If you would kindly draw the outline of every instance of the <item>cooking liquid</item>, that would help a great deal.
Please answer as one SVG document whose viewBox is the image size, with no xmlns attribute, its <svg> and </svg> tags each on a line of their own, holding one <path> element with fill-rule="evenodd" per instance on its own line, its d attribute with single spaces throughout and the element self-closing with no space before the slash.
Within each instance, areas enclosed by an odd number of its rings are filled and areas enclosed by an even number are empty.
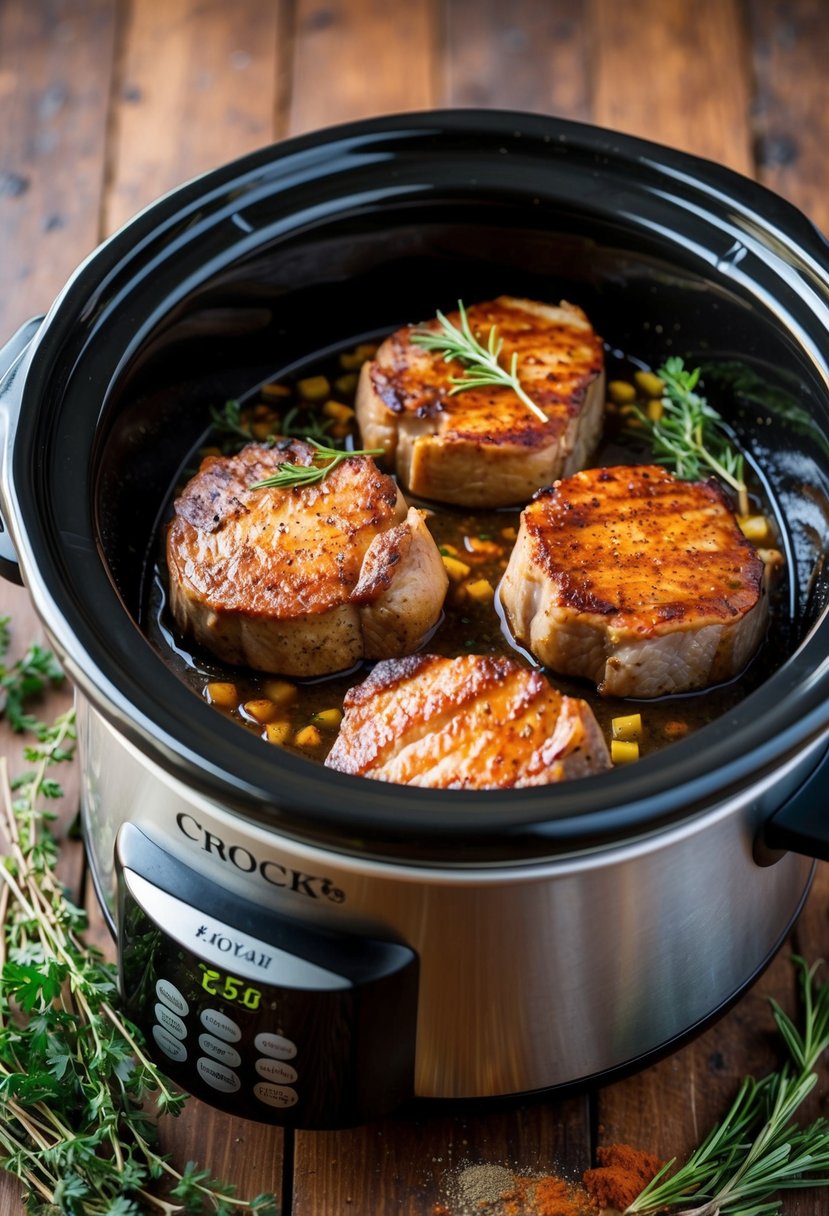
<svg viewBox="0 0 829 1216">
<path fill-rule="evenodd" d="M 512 639 L 496 593 L 519 525 L 520 508 L 493 511 L 471 510 L 420 500 L 407 494 L 407 503 L 426 510 L 428 526 L 440 550 L 471 567 L 462 583 L 450 582 L 443 617 L 422 651 L 450 657 L 467 653 L 504 655 L 531 668 L 540 665 Z M 609 743 L 614 717 L 639 712 L 643 721 L 639 745 L 640 759 L 722 716 L 772 673 L 775 654 L 781 662 L 785 649 L 767 640 L 744 673 L 726 684 L 700 692 L 646 700 L 600 697 L 591 683 L 544 671 L 554 686 L 567 694 L 588 701 Z M 209 685 L 214 682 L 234 684 L 237 695 L 231 708 L 215 708 L 266 739 L 266 727 L 244 711 L 247 703 L 267 699 L 266 684 L 275 677 L 226 665 L 179 636 L 166 605 L 166 572 L 161 542 L 148 597 L 146 628 L 153 643 L 172 669 L 199 695 L 210 699 Z M 342 359 L 350 363 L 349 352 L 302 368 L 290 378 L 251 393 L 241 407 L 243 424 L 257 441 L 275 432 L 295 407 L 298 412 L 290 420 L 292 432 L 304 436 L 310 419 L 329 423 L 328 442 L 338 437 L 349 447 L 361 447 L 356 425 L 326 420 L 324 401 L 313 405 L 302 398 L 296 386 L 311 377 L 325 377 L 331 387 L 330 398 L 351 407 L 354 393 L 334 386 L 343 376 Z M 297 688 L 297 698 L 274 714 L 274 721 L 288 724 L 280 745 L 307 758 L 323 762 L 336 737 L 338 725 L 316 716 L 329 710 L 341 710 L 346 692 L 365 678 L 373 664 L 365 662 L 344 673 L 310 680 L 289 680 Z M 595 455 L 593 466 L 653 462 L 648 448 L 626 436 L 620 415 L 610 405 L 603 440 Z M 236 452 L 245 442 L 241 435 L 210 431 L 183 480 L 192 475 L 203 453 Z M 629 380 L 643 365 L 606 352 L 607 380 Z M 785 574 L 778 571 L 772 591 L 770 632 L 773 636 L 784 598 Z M 486 579 L 496 592 L 492 600 L 476 600 L 464 591 L 464 583 Z M 757 487 L 751 486 L 752 508 L 773 518 Z M 184 482 L 171 489 L 170 503 L 183 486 Z"/>
</svg>

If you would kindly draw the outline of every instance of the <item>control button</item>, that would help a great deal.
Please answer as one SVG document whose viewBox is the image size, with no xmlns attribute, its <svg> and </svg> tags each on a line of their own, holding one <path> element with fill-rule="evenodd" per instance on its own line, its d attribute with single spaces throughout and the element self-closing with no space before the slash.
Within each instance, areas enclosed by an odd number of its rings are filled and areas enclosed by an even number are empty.
<svg viewBox="0 0 829 1216">
<path fill-rule="evenodd" d="M 157 1045 L 170 1059 L 181 1062 L 187 1060 L 187 1050 L 183 1043 L 177 1038 L 172 1035 L 160 1025 L 153 1025 L 153 1036 Z"/>
<path fill-rule="evenodd" d="M 295 1105 L 298 1100 L 298 1094 L 293 1088 L 268 1083 L 263 1081 L 256 1084 L 253 1091 L 256 1097 L 265 1104 L 275 1107 L 283 1108 Z"/>
<path fill-rule="evenodd" d="M 231 1019 L 221 1012 L 209 1008 L 202 1010 L 200 1017 L 202 1023 L 206 1029 L 226 1042 L 238 1042 L 241 1038 L 241 1031 L 238 1025 Z"/>
<path fill-rule="evenodd" d="M 241 1082 L 237 1074 L 230 1069 L 206 1057 L 200 1057 L 197 1062 L 197 1069 L 202 1078 L 208 1085 L 217 1090 L 229 1093 L 237 1091 L 240 1087 Z"/>
<path fill-rule="evenodd" d="M 183 1018 L 187 1016 L 189 1009 L 188 1003 L 180 992 L 173 984 L 166 980 L 161 979 L 156 982 L 156 994 L 161 1002 Z"/>
<path fill-rule="evenodd" d="M 235 1048 L 207 1033 L 202 1033 L 199 1038 L 199 1045 L 202 1051 L 208 1055 L 232 1068 L 238 1067 L 241 1063 L 241 1057 Z"/>
<path fill-rule="evenodd" d="M 271 1081 L 289 1084 L 297 1080 L 297 1072 L 293 1067 L 279 1060 L 266 1058 L 260 1058 L 255 1061 L 255 1067 L 259 1075 Z"/>
<path fill-rule="evenodd" d="M 264 1055 L 277 1059 L 293 1059 L 297 1053 L 297 1045 L 290 1040 L 274 1033 L 262 1032 L 255 1037 L 254 1044 L 257 1050 Z"/>
<path fill-rule="evenodd" d="M 157 1003 L 155 1007 L 155 1016 L 158 1022 L 168 1031 L 177 1038 L 183 1040 L 187 1034 L 187 1028 L 183 1021 L 179 1017 L 163 1004 Z"/>
</svg>

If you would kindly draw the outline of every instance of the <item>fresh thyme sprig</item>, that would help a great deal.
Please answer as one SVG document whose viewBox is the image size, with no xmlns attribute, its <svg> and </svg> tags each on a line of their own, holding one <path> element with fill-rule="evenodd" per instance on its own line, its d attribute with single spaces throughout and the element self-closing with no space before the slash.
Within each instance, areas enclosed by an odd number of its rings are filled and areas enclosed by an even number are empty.
<svg viewBox="0 0 829 1216">
<path fill-rule="evenodd" d="M 499 362 L 504 340 L 497 336 L 497 327 L 493 324 L 490 328 L 486 346 L 481 343 L 472 331 L 464 305 L 459 299 L 460 330 L 438 309 L 436 316 L 441 328 L 439 332 L 423 329 L 414 329 L 410 341 L 425 350 L 440 352 L 444 362 L 456 360 L 469 368 L 460 376 L 452 376 L 450 381 L 454 386 L 448 395 L 452 396 L 470 388 L 498 385 L 511 388 L 526 406 L 543 422 L 549 421 L 548 417 L 524 390 L 517 375 L 518 355 L 513 352 L 508 369 Z"/>
<path fill-rule="evenodd" d="M 700 375 L 700 368 L 686 372 L 682 358 L 674 356 L 667 359 L 657 372 L 665 387 L 662 403 L 663 411 L 661 418 L 654 420 L 638 407 L 633 408 L 639 425 L 636 434 L 646 431 L 656 460 L 672 469 L 681 480 L 698 480 L 710 469 L 738 494 L 738 509 L 741 514 L 749 514 L 744 457 L 732 444 L 725 430 L 722 417 L 696 389 Z"/>
<path fill-rule="evenodd" d="M 771 1002 L 774 1019 L 791 1058 L 781 1070 L 758 1081 L 745 1077 L 729 1111 L 682 1167 L 671 1173 L 675 1161 L 668 1162 L 625 1211 L 625 1216 L 654 1216 L 658 1213 L 672 1213 L 676 1216 L 776 1216 L 781 1206 L 779 1191 L 829 1185 L 829 1121 L 820 1117 L 803 1129 L 792 1122 L 795 1113 L 817 1082 L 816 1066 L 829 1045 L 829 984 L 815 985 L 816 964 L 809 968 L 802 958 L 796 957 L 802 995 L 804 1028 L 802 1034 L 775 1001 Z"/>
<path fill-rule="evenodd" d="M 146 1055 L 138 1031 L 117 1011 L 115 969 L 82 940 L 86 915 L 68 899 L 56 875 L 57 845 L 48 825 L 55 815 L 45 805 L 63 793 L 51 774 L 52 766 L 73 759 L 75 733 L 73 710 L 38 730 L 38 740 L 23 750 L 32 770 L 10 784 L 4 757 L 0 767 L 0 905 L 0 1166 L 15 1175 L 26 1187 L 28 1211 L 37 1216 L 135 1216 L 154 1211 L 164 1216 L 210 1211 L 222 1216 L 241 1211 L 276 1213 L 274 1196 L 262 1195 L 248 1202 L 236 1199 L 232 1189 L 190 1163 L 180 1172 L 158 1150 L 156 1124 L 148 1102 L 152 1094 L 156 1113 L 178 1114 L 186 1097 L 174 1092 Z"/>
<path fill-rule="evenodd" d="M 51 652 L 36 643 L 30 645 L 23 657 L 9 667 L 4 663 L 10 644 L 10 617 L 0 617 L 0 716 L 5 716 L 11 729 L 16 732 L 30 731 L 37 734 L 45 726 L 25 709 L 26 702 L 44 692 L 48 686 L 60 684 L 64 678 L 62 670 Z"/>
<path fill-rule="evenodd" d="M 300 465 L 287 462 L 280 465 L 277 472 L 252 484 L 250 489 L 269 488 L 298 487 L 322 481 L 342 462 L 356 456 L 374 456 L 383 454 L 383 448 L 350 450 L 344 451 L 327 446 L 309 436 L 305 436 L 306 441 L 316 449 L 312 463 L 308 465 Z M 325 462 L 317 465 L 316 460 L 321 460 Z"/>
</svg>

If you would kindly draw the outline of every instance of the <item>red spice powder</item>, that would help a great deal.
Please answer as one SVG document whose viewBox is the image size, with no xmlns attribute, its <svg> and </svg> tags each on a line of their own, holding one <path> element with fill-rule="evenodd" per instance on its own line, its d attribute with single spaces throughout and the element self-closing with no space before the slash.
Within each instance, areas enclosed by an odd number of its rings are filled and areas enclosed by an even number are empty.
<svg viewBox="0 0 829 1216">
<path fill-rule="evenodd" d="M 595 1203 L 584 1189 L 554 1175 L 531 1178 L 515 1176 L 513 1190 L 502 1194 L 499 1216 L 589 1216 L 596 1211 Z"/>
<path fill-rule="evenodd" d="M 622 1211 L 634 1200 L 644 1187 L 656 1174 L 662 1165 L 658 1158 L 644 1151 L 625 1144 L 612 1144 L 597 1149 L 598 1167 L 585 1171 L 582 1180 L 586 1189 L 600 1207 L 611 1207 Z"/>
</svg>

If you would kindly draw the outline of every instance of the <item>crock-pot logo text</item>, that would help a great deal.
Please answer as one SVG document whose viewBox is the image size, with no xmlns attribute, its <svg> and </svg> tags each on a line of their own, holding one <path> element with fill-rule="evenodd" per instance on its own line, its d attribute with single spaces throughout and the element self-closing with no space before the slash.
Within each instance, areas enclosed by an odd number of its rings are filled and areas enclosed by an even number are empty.
<svg viewBox="0 0 829 1216">
<path fill-rule="evenodd" d="M 311 899 L 322 899 L 341 904 L 345 898 L 344 892 L 330 879 L 296 870 L 269 858 L 257 859 L 246 847 L 237 844 L 229 845 L 218 836 L 204 828 L 192 815 L 182 812 L 176 816 L 177 827 L 186 838 L 200 845 L 203 851 L 244 873 L 257 873 L 266 882 L 275 887 L 293 892 Z"/>
</svg>

